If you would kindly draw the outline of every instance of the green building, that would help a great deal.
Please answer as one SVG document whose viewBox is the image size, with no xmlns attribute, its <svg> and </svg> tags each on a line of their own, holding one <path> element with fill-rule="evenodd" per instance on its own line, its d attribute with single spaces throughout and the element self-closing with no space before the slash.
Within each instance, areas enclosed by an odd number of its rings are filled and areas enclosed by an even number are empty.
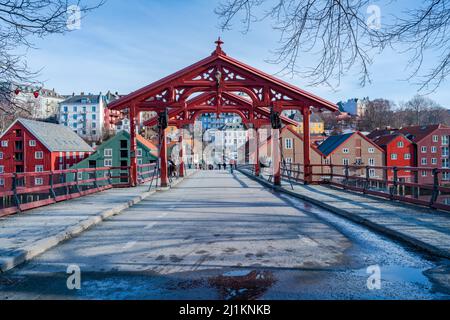
<svg viewBox="0 0 450 320">
<path fill-rule="evenodd" d="M 125 131 L 118 132 L 118 134 L 97 147 L 94 153 L 87 158 L 70 168 L 73 169 L 97 168 L 110 167 L 112 168 L 111 173 L 114 178 L 112 182 L 116 185 L 119 184 L 127 184 L 129 181 L 129 172 L 126 168 L 130 166 L 130 134 Z M 158 160 L 157 155 L 158 151 L 156 146 L 146 139 L 139 135 L 137 135 L 137 161 L 139 165 L 154 163 Z M 93 176 L 89 177 L 87 173 L 79 173 L 78 178 L 79 180 L 83 179 L 94 178 Z M 98 177 L 103 175 L 105 173 L 99 172 Z"/>
</svg>

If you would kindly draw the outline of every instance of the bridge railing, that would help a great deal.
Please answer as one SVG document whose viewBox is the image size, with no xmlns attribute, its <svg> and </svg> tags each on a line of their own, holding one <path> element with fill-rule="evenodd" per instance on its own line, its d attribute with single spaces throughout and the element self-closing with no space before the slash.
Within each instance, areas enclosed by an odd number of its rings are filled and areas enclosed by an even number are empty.
<svg viewBox="0 0 450 320">
<path fill-rule="evenodd" d="M 377 166 L 321 164 L 319 165 L 311 165 L 310 169 L 312 177 L 312 183 L 321 184 L 327 184 L 349 190 L 382 197 L 394 200 L 421 205 L 444 210 L 450 211 L 450 168 L 410 167 L 399 167 Z M 282 164 L 282 176 L 300 182 L 304 182 L 304 166 L 301 164 Z M 428 182 L 423 183 L 419 177 L 427 178 Z"/>
<path fill-rule="evenodd" d="M 0 176 L 0 217 L 42 206 L 75 198 L 102 191 L 113 187 L 112 180 L 112 173 L 115 168 L 99 168 L 89 169 L 80 169 L 45 172 L 2 174 Z"/>
</svg>

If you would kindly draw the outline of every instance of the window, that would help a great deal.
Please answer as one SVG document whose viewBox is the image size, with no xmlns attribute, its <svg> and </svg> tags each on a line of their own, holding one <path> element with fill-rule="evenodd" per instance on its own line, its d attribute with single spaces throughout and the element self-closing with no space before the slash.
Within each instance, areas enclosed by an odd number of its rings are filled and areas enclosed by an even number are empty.
<svg viewBox="0 0 450 320">
<path fill-rule="evenodd" d="M 112 149 L 104 149 L 104 156 L 107 157 L 112 157 Z"/>
<path fill-rule="evenodd" d="M 82 181 L 83 179 L 83 172 L 78 172 L 78 176 L 77 177 L 78 181 Z"/>
<path fill-rule="evenodd" d="M 137 162 L 138 165 L 142 165 L 143 164 L 143 160 L 142 159 L 138 159 Z"/>
<path fill-rule="evenodd" d="M 427 177 L 427 171 L 423 170 L 425 171 L 421 171 L 422 178 L 423 177 Z"/>
<path fill-rule="evenodd" d="M 138 149 L 137 151 L 137 155 L 138 157 L 142 157 L 143 151 L 142 153 L 142 149 Z"/>
<path fill-rule="evenodd" d="M 399 148 L 403 148 L 404 146 L 404 142 L 403 141 L 399 141 L 397 144 L 398 149 Z"/>
<path fill-rule="evenodd" d="M 288 157 L 285 159 L 285 160 L 287 164 L 291 164 L 292 162 L 292 158 Z"/>
<path fill-rule="evenodd" d="M 35 185 L 39 186 L 44 184 L 43 182 L 43 178 L 35 178 Z"/>
<path fill-rule="evenodd" d="M 449 159 L 442 159 L 442 168 L 449 168 Z"/>
<path fill-rule="evenodd" d="M 286 138 L 285 141 L 285 148 L 288 149 L 292 149 L 292 139 L 290 138 Z"/>
<path fill-rule="evenodd" d="M 77 159 L 77 155 L 75 151 L 73 154 L 73 159 L 76 160 Z"/>
<path fill-rule="evenodd" d="M 92 120 L 96 120 L 96 114 L 93 114 L 92 116 Z"/>
<path fill-rule="evenodd" d="M 4 182 L 5 183 L 3 178 L 0 178 L 0 186 L 4 186 Z"/>
<path fill-rule="evenodd" d="M 410 160 L 411 158 L 411 154 L 407 153 L 408 154 L 404 154 L 404 160 Z"/>
<path fill-rule="evenodd" d="M 435 165 L 437 164 L 437 158 L 432 158 L 431 161 L 432 164 Z"/>
<path fill-rule="evenodd" d="M 449 156 L 449 147 L 443 147 L 442 150 L 442 156 L 445 157 Z"/>
<path fill-rule="evenodd" d="M 107 167 L 112 167 L 112 159 L 105 159 L 104 162 L 104 166 Z"/>
<path fill-rule="evenodd" d="M 97 125 L 94 121 L 92 124 L 92 128 L 96 128 L 97 126 Z"/>
<path fill-rule="evenodd" d="M 343 161 L 343 165 L 349 165 L 349 159 L 348 158 L 344 158 Z"/>
<path fill-rule="evenodd" d="M 442 136 L 442 145 L 448 145 L 449 143 L 449 136 Z"/>
<path fill-rule="evenodd" d="M 435 143 L 439 142 L 439 136 L 435 135 L 434 134 L 432 138 L 433 142 L 435 142 Z"/>
<path fill-rule="evenodd" d="M 427 153 L 427 147 L 426 146 L 422 146 L 421 148 L 421 152 L 423 153 Z"/>
<path fill-rule="evenodd" d="M 9 141 L 5 140 L 1 142 L 1 146 L 4 147 L 8 147 L 8 142 Z"/>
<path fill-rule="evenodd" d="M 66 112 L 64 113 L 68 112 L 68 106 L 63 106 L 63 112 Z"/>
<path fill-rule="evenodd" d="M 0 166 L 0 174 L 3 173 L 4 173 L 4 166 L 2 166 L 4 165 Z"/>
<path fill-rule="evenodd" d="M 29 143 L 30 148 L 31 147 L 35 147 L 36 145 L 36 140 L 30 140 Z"/>
<path fill-rule="evenodd" d="M 376 170 L 374 169 L 369 169 L 369 177 L 373 178 L 374 177 L 376 176 Z"/>
<path fill-rule="evenodd" d="M 442 175 L 442 180 L 447 181 L 450 179 L 450 173 L 448 172 L 443 172 Z"/>
<path fill-rule="evenodd" d="M 4 155 L 3 157 L 3 152 L 0 152 L 0 160 L 4 160 L 3 159 Z"/>
<path fill-rule="evenodd" d="M 97 134 L 96 130 L 92 130 L 92 135 L 96 135 Z"/>
<path fill-rule="evenodd" d="M 349 149 L 348 148 L 344 148 L 343 151 L 344 154 L 349 154 Z"/>
<path fill-rule="evenodd" d="M 73 128 L 77 128 L 78 126 L 78 124 L 77 123 L 73 123 L 72 126 Z"/>
<path fill-rule="evenodd" d="M 375 159 L 373 158 L 369 158 L 368 162 L 369 166 L 375 166 Z"/>
<path fill-rule="evenodd" d="M 362 165 L 363 163 L 362 159 L 358 158 L 357 160 L 356 158 L 355 164 L 358 165 Z"/>
<path fill-rule="evenodd" d="M 77 120 L 77 114 L 74 114 L 73 117 L 74 120 Z"/>
<path fill-rule="evenodd" d="M 66 155 L 66 159 L 69 160 L 70 158 L 70 152 L 67 152 Z"/>
<path fill-rule="evenodd" d="M 44 170 L 44 169 L 43 165 L 38 165 L 36 166 L 35 167 L 35 172 L 43 172 Z"/>
<path fill-rule="evenodd" d="M 96 106 L 92 106 L 92 112 L 96 112 Z"/>
<path fill-rule="evenodd" d="M 397 160 L 398 159 L 398 155 L 396 153 L 392 153 L 394 154 L 391 154 L 391 160 Z"/>
<path fill-rule="evenodd" d="M 436 146 L 432 146 L 431 149 L 431 153 L 437 153 L 437 147 Z"/>
<path fill-rule="evenodd" d="M 423 165 L 427 165 L 427 158 L 422 158 L 421 161 L 422 166 Z"/>
<path fill-rule="evenodd" d="M 39 151 L 35 152 L 35 159 L 43 159 L 43 153 L 42 151 Z"/>
<path fill-rule="evenodd" d="M 77 106 L 74 106 L 73 108 L 73 112 L 77 112 L 78 110 Z"/>
</svg>

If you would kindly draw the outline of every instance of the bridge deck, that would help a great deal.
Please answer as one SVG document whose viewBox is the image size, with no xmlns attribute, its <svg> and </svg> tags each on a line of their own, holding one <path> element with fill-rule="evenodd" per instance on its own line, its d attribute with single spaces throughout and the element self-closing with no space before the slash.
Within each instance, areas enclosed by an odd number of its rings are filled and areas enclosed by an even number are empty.
<svg viewBox="0 0 450 320">
<path fill-rule="evenodd" d="M 377 230 L 437 255 L 450 259 L 450 213 L 413 205 L 390 201 L 385 199 L 322 185 L 306 185 L 296 184 L 291 185 L 286 181 L 282 181 L 282 187 L 278 190 L 314 203 L 335 213 L 339 214 Z M 267 184 L 268 176 L 258 179 Z"/>
</svg>

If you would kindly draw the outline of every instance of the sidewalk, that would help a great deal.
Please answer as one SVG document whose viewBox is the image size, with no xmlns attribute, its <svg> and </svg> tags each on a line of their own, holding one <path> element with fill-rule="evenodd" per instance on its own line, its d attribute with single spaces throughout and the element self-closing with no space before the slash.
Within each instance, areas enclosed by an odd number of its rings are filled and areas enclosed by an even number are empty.
<svg viewBox="0 0 450 320">
<path fill-rule="evenodd" d="M 243 173 L 276 190 L 307 201 L 361 224 L 394 238 L 400 240 L 434 255 L 450 259 L 450 214 L 445 212 L 435 210 L 407 204 L 403 204 L 371 196 L 350 192 L 327 186 L 294 184 L 292 189 L 289 183 L 283 181 L 282 186 L 274 188 L 272 184 L 261 178 L 256 178 L 250 173 L 242 170 Z"/>
<path fill-rule="evenodd" d="M 155 193 L 155 191 L 148 192 L 149 185 L 143 185 L 136 188 L 114 189 L 50 205 L 0 219 L 0 273 L 11 269 L 22 263 L 39 255 L 60 243 L 77 235 L 108 218 L 118 214 Z M 173 182 L 173 186 L 183 181 L 180 179 Z M 191 175 L 194 171 L 188 169 L 187 176 Z"/>
</svg>

